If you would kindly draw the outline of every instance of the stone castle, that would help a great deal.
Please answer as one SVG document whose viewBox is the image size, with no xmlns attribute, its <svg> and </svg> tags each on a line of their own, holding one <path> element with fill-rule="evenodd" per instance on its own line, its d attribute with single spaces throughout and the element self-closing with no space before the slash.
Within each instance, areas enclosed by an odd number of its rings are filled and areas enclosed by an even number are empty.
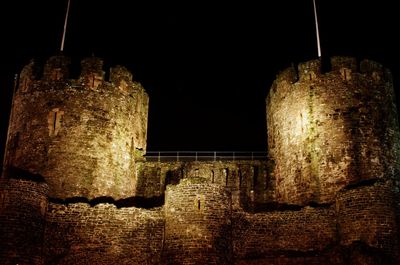
<svg viewBox="0 0 400 265">
<path fill-rule="evenodd" d="M 321 67 L 321 60 L 308 61 L 281 71 L 272 85 L 267 98 L 268 159 L 223 161 L 150 161 L 145 157 L 149 97 L 141 85 L 132 79 L 132 75 L 125 67 L 117 66 L 104 73 L 102 60 L 94 57 L 82 60 L 80 78 L 69 79 L 69 58 L 59 55 L 49 58 L 41 71 L 33 61 L 23 68 L 15 85 L 2 178 L 0 184 L 0 264 L 241 264 L 400 264 L 400 135 L 391 72 L 376 62 L 345 57 L 332 57 L 329 67 Z"/>
</svg>

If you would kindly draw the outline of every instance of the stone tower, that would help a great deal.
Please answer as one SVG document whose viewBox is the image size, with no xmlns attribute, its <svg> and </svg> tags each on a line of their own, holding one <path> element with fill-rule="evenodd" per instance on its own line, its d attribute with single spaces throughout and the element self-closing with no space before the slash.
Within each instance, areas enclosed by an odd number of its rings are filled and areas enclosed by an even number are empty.
<svg viewBox="0 0 400 265">
<path fill-rule="evenodd" d="M 322 72 L 319 60 L 309 61 L 289 68 L 279 74 L 272 87 L 267 98 L 267 117 L 269 156 L 275 163 L 274 173 L 276 180 L 276 188 L 277 200 L 283 203 L 305 205 L 311 202 L 318 203 L 331 203 L 338 191 L 347 186 L 359 184 L 365 181 L 385 180 L 398 181 L 400 152 L 400 138 L 391 73 L 376 62 L 364 60 L 358 64 L 355 58 L 335 57 L 331 59 L 331 71 Z"/>
<path fill-rule="evenodd" d="M 132 81 L 132 74 L 123 67 L 117 66 L 110 70 L 109 81 L 104 79 L 103 63 L 101 59 L 93 57 L 81 60 L 81 73 L 78 79 L 68 79 L 70 59 L 63 56 L 52 56 L 45 64 L 43 74 L 38 75 L 36 70 L 37 66 L 32 62 L 25 66 L 21 72 L 18 86 L 12 104 L 12 111 L 9 128 L 9 134 L 5 156 L 4 175 L 11 174 L 15 170 L 41 175 L 49 186 L 49 197 L 62 198 L 79 197 L 92 198 L 106 196 L 116 199 L 133 196 L 135 191 L 135 160 L 143 155 L 146 149 L 146 141 L 148 106 L 148 95 L 139 83 Z"/>
<path fill-rule="evenodd" d="M 166 190 L 165 213 L 165 232 L 164 236 L 165 244 L 162 260 L 165 265 L 180 264 L 232 264 L 231 257 L 232 256 L 230 244 L 231 240 L 230 234 L 231 228 L 231 208 L 232 203 L 230 195 L 224 186 L 213 183 L 209 183 L 206 178 L 198 177 L 190 177 L 180 181 L 179 185 L 168 185 Z"/>
</svg>

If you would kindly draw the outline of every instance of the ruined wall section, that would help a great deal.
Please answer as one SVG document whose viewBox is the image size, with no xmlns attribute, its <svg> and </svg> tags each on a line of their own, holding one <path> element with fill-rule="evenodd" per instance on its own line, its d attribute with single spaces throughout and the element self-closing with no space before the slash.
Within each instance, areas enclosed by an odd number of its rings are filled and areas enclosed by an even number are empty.
<svg viewBox="0 0 400 265">
<path fill-rule="evenodd" d="M 110 75 L 110 82 L 104 81 L 103 61 L 94 57 L 81 61 L 82 71 L 78 80 L 67 79 L 69 59 L 62 56 L 50 57 L 45 66 L 43 76 L 33 78 L 34 64 L 27 65 L 21 73 L 19 87 L 14 98 L 6 155 L 6 169 L 15 168 L 42 175 L 50 187 L 50 196 L 58 198 L 79 197 L 93 198 L 103 196 L 108 196 L 118 199 L 132 196 L 136 187 L 134 181 L 135 159 L 140 158 L 146 147 L 148 96 L 140 84 L 132 81 L 132 75 L 123 67 L 112 68 Z"/>
<path fill-rule="evenodd" d="M 45 264 L 72 264 L 76 265 L 99 264 L 111 265 L 120 264 L 140 265 L 145 264 L 160 264 L 164 224 L 162 212 L 160 208 L 149 210 L 141 209 L 133 207 L 119 208 L 112 204 L 103 203 L 92 206 L 85 203 L 75 203 L 66 205 L 50 203 L 48 209 L 45 234 L 44 253 Z"/>
<path fill-rule="evenodd" d="M 332 254 L 332 246 L 337 243 L 337 235 L 335 221 L 335 210 L 331 208 L 318 208 L 306 207 L 297 211 L 290 210 L 284 211 L 276 211 L 253 214 L 242 212 L 235 212 L 232 217 L 233 249 L 235 264 L 241 264 L 245 265 L 254 264 L 342 264 L 340 258 Z"/>
<path fill-rule="evenodd" d="M 218 185 L 208 183 L 201 177 L 185 178 L 177 185 L 168 185 L 166 191 L 165 214 L 165 242 L 162 257 L 162 264 L 232 264 L 231 257 L 232 257 L 231 240 L 231 198 L 229 193 L 225 188 Z"/>
<path fill-rule="evenodd" d="M 275 181 L 270 169 L 271 167 L 269 162 L 255 160 L 251 161 L 241 160 L 243 161 L 200 161 L 186 162 L 182 161 L 168 162 L 137 162 L 137 182 L 137 187 L 135 195 L 140 197 L 149 198 L 163 196 L 168 184 L 177 185 L 181 179 L 193 177 L 202 177 L 207 183 L 218 185 L 225 188 L 231 192 L 233 202 L 233 208 L 238 208 L 243 207 L 250 210 L 262 204 L 269 203 L 274 200 L 274 185 Z"/>
<path fill-rule="evenodd" d="M 42 257 L 43 238 L 44 231 L 46 210 L 48 201 L 47 198 L 48 186 L 44 183 L 18 179 L 0 179 L 0 264 L 8 265 L 15 264 L 27 265 L 30 264 L 38 265 L 45 264 Z"/>
<path fill-rule="evenodd" d="M 364 264 L 398 264 L 400 260 L 399 253 L 399 229 L 397 221 L 398 207 L 398 193 L 392 181 L 377 181 L 358 186 L 346 188 L 337 193 L 334 204 L 314 207 L 306 206 L 297 210 L 277 210 L 254 214 L 238 211 L 232 213 L 233 251 L 235 264 Z"/>
<path fill-rule="evenodd" d="M 274 173 L 276 180 L 277 201 L 284 203 L 305 205 L 311 202 L 323 203 L 332 202 L 337 192 L 346 185 L 369 179 L 388 179 L 398 177 L 400 141 L 393 86 L 390 72 L 377 63 L 365 60 L 358 65 L 354 58 L 336 57 L 331 60 L 332 70 L 322 74 L 320 60 L 310 61 L 287 69 L 279 75 L 272 86 L 267 99 L 267 119 L 269 154 L 275 164 Z"/>
</svg>

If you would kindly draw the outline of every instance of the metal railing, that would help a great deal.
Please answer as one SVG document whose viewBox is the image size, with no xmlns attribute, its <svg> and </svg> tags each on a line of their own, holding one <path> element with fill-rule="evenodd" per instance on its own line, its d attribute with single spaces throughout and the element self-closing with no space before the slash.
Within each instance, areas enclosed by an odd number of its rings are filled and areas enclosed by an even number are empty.
<svg viewBox="0 0 400 265">
<path fill-rule="evenodd" d="M 147 151 L 145 157 L 147 161 L 159 162 L 176 161 L 227 161 L 250 160 L 267 160 L 267 151 Z"/>
</svg>

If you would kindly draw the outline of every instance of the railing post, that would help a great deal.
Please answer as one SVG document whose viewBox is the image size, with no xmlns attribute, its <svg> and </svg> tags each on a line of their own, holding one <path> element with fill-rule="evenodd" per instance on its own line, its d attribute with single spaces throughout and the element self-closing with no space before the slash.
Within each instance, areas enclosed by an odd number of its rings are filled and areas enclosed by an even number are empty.
<svg viewBox="0 0 400 265">
<path fill-rule="evenodd" d="M 251 161 L 253 161 L 254 156 L 252 151 L 251 153 Z"/>
<path fill-rule="evenodd" d="M 160 150 L 158 153 L 158 162 L 160 162 Z"/>
<path fill-rule="evenodd" d="M 198 155 L 196 151 L 195 153 L 195 159 L 196 163 L 198 159 Z"/>
<path fill-rule="evenodd" d="M 233 161 L 235 161 L 235 152 L 233 152 Z"/>
<path fill-rule="evenodd" d="M 179 150 L 177 153 L 177 160 L 179 163 Z"/>
<path fill-rule="evenodd" d="M 214 163 L 216 160 L 216 152 L 214 150 Z"/>
</svg>

